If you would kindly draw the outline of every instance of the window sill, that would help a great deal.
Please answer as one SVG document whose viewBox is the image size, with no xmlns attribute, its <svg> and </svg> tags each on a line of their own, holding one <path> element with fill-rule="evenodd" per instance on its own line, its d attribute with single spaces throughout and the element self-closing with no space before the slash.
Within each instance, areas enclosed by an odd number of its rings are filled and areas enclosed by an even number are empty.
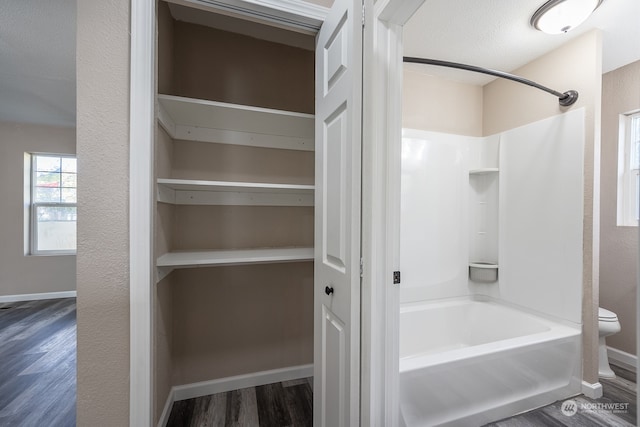
<svg viewBox="0 0 640 427">
<path fill-rule="evenodd" d="M 51 252 L 49 253 L 33 253 L 25 254 L 25 256 L 32 257 L 51 257 L 72 256 L 76 257 L 76 252 Z"/>
</svg>

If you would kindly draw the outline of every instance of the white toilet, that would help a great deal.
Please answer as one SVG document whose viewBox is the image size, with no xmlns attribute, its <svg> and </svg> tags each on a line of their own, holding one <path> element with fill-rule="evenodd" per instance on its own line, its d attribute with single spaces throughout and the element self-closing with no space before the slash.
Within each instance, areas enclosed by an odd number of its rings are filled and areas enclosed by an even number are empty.
<svg viewBox="0 0 640 427">
<path fill-rule="evenodd" d="M 610 311 L 600 307 L 599 310 L 599 377 L 604 378 L 615 378 L 615 374 L 609 365 L 605 338 L 618 332 L 622 329 L 616 314 Z"/>
</svg>

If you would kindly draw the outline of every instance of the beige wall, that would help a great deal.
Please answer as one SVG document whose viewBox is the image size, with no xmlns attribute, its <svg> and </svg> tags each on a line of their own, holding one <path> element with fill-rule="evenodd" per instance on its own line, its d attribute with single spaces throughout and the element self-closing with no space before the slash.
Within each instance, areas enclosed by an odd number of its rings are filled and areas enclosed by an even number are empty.
<svg viewBox="0 0 640 427">
<path fill-rule="evenodd" d="M 173 274 L 173 353 L 174 363 L 173 384 L 182 384 L 311 363 L 313 362 L 313 262 L 257 265 L 176 270 Z"/>
<path fill-rule="evenodd" d="M 168 94 L 204 99 L 309 113 L 314 112 L 314 88 L 313 81 L 309 82 L 309 76 L 314 76 L 314 52 L 302 49 L 265 41 L 238 34 L 217 30 L 203 26 L 177 21 L 173 23 L 173 43 L 172 80 L 170 86 L 174 91 Z M 160 74 L 160 82 L 167 78 Z M 159 71 L 169 69 L 164 65 Z"/>
<path fill-rule="evenodd" d="M 68 128 L 28 124 L 0 122 L 0 212 L 0 268 L 0 296 L 72 291 L 76 290 L 76 259 L 75 255 L 57 256 L 35 256 L 25 255 L 25 225 L 24 206 L 24 153 L 43 153 L 76 154 L 75 128 Z"/>
<path fill-rule="evenodd" d="M 79 173 L 82 178 L 79 182 L 77 279 L 78 297 L 77 308 L 78 338 L 77 369 L 77 425 L 82 426 L 126 426 L 129 422 L 129 239 L 128 231 L 129 141 L 129 44 L 130 2 L 126 0 L 77 1 L 77 148 Z"/>
<path fill-rule="evenodd" d="M 636 324 L 637 308 L 636 303 L 638 244 L 638 227 L 620 227 L 616 225 L 617 207 L 617 184 L 619 115 L 640 109 L 640 61 L 638 61 L 603 75 L 602 100 L 602 146 L 601 169 L 601 201 L 600 306 L 613 311 L 618 315 L 622 326 L 621 332 L 606 339 L 608 345 L 631 354 L 636 354 Z"/>
<path fill-rule="evenodd" d="M 581 97 L 570 109 L 584 107 L 586 116 L 584 174 L 583 281 L 583 380 L 593 383 L 598 382 L 597 367 L 598 321 L 597 316 L 599 284 L 599 249 L 600 117 L 602 72 L 601 57 L 601 35 L 598 30 L 594 30 L 512 72 L 562 92 L 571 89 L 577 90 Z M 483 127 L 485 136 L 493 134 L 567 111 L 551 96 L 541 91 L 499 78 L 484 87 Z"/>
<path fill-rule="evenodd" d="M 272 149 L 178 140 L 172 153 L 172 163 L 171 178 L 188 179 L 224 180 L 255 182 L 283 183 L 313 185 L 314 181 L 314 153 L 310 151 Z"/>
<path fill-rule="evenodd" d="M 482 136 L 482 129 L 483 87 L 456 82 L 429 75 L 425 66 L 404 64 L 403 77 L 403 103 L 402 126 L 408 128 L 470 136 Z"/>
<path fill-rule="evenodd" d="M 561 92 L 571 89 L 577 90 L 580 95 L 578 101 L 568 109 L 587 108 L 587 121 L 592 123 L 588 137 L 593 138 L 595 109 L 599 110 L 601 70 L 600 33 L 595 30 L 574 40 L 518 69 L 509 72 L 530 79 Z M 504 79 L 497 79 L 483 87 L 483 135 L 491 135 L 555 115 L 569 110 L 560 106 L 553 96 L 531 87 Z"/>
</svg>

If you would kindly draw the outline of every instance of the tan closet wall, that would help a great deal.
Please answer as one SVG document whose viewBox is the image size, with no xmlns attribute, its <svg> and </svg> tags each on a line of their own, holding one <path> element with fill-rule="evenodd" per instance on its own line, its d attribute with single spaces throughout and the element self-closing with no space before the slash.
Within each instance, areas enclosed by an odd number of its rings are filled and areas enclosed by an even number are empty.
<svg viewBox="0 0 640 427">
<path fill-rule="evenodd" d="M 156 286 L 156 384 L 155 415 L 157 420 L 172 386 L 279 368 L 313 363 L 313 262 L 292 263 L 175 270 Z M 173 20 L 165 3 L 160 1 L 158 12 L 158 93 L 308 113 L 314 113 L 314 52 L 193 24 Z M 156 255 L 170 250 L 229 249 L 258 247 L 313 246 L 313 207 L 251 206 L 206 206 L 170 205 L 159 203 L 156 218 Z M 175 141 L 158 125 L 156 144 L 156 175 L 162 178 L 306 184 L 314 183 L 314 152 L 285 150 L 188 141 Z"/>
<path fill-rule="evenodd" d="M 159 31 L 159 93 L 225 102 L 308 113 L 314 113 L 314 52 L 203 26 L 173 20 Z M 165 4 L 160 2 L 159 18 L 163 27 L 171 17 Z"/>
</svg>

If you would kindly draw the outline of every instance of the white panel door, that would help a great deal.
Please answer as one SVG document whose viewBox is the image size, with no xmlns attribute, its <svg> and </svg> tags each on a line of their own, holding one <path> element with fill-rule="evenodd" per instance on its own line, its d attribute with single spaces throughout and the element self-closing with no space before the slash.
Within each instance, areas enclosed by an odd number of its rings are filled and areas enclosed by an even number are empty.
<svg viewBox="0 0 640 427">
<path fill-rule="evenodd" d="M 362 20 L 362 7 L 360 1 L 336 0 L 318 35 L 316 49 L 316 156 L 314 317 L 314 427 L 347 427 L 359 425 L 360 298 L 360 226 L 361 178 Z"/>
</svg>

